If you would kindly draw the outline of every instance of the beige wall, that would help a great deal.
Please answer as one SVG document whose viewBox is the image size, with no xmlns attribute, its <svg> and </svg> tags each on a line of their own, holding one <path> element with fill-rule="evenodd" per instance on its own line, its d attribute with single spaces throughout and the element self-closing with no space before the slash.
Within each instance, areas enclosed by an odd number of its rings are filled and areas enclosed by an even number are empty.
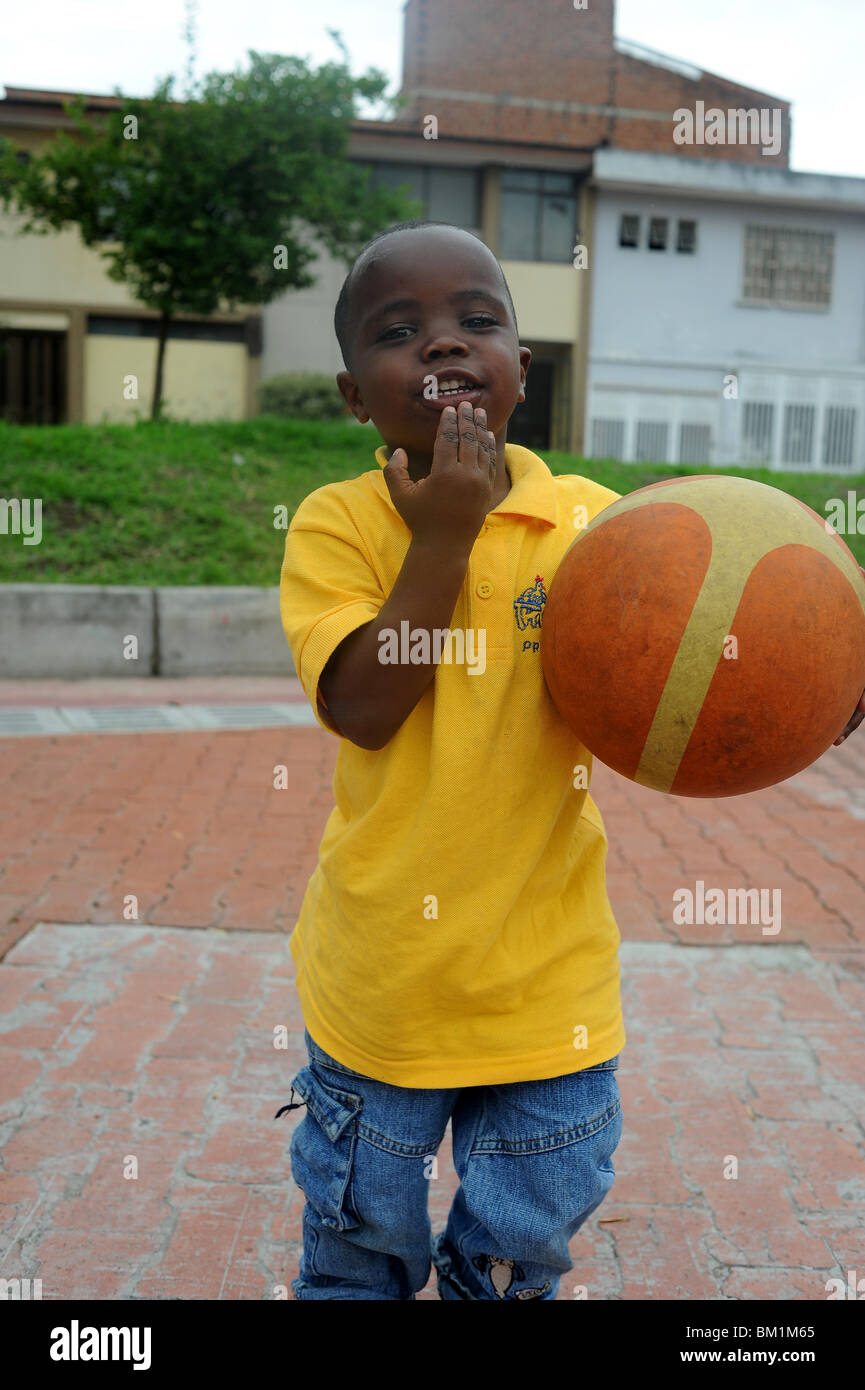
<svg viewBox="0 0 865 1390">
<path fill-rule="evenodd" d="M 68 331 L 70 323 L 70 315 L 62 313 L 34 311 L 18 312 L 0 307 L 0 326 L 11 329 L 24 329 L 48 331 Z"/>
<path fill-rule="evenodd" d="M 85 248 L 75 228 L 43 235 L 32 234 L 18 235 L 25 219 L 17 214 L 0 212 L 0 300 L 30 298 L 44 303 L 101 305 L 140 312 L 141 306 L 130 295 L 125 287 L 108 278 L 106 271 L 107 264 L 96 251 Z"/>
<path fill-rule="evenodd" d="M 11 141 L 13 145 L 22 147 L 35 154 L 41 150 L 47 143 L 56 138 L 57 131 L 53 128 L 35 128 L 28 126 L 19 126 L 10 125 L 4 126 L 3 135 Z M 72 134 L 71 130 L 66 133 Z"/>
<path fill-rule="evenodd" d="M 153 317 L 125 288 L 107 276 L 108 261 L 96 250 L 85 247 L 75 227 L 45 235 L 22 233 L 25 217 L 0 209 L 0 325 L 12 328 L 65 328 L 68 333 L 69 388 L 66 414 L 70 420 L 99 421 L 134 421 L 137 415 L 148 416 L 155 367 L 156 339 L 84 334 L 84 313 L 119 311 L 137 317 Z M 178 339 L 167 344 L 164 383 L 165 408 L 170 415 L 191 420 L 243 419 L 257 411 L 254 390 L 258 361 L 250 358 L 244 345 Z M 4 131 L 17 143 L 36 151 L 46 138 L 42 132 Z M 123 399 L 123 376 L 138 375 L 138 401 Z"/>
<path fill-rule="evenodd" d="M 312 268 L 318 283 L 307 289 L 287 292 L 263 308 L 264 351 L 261 363 L 261 379 L 284 372 L 309 370 L 336 373 L 344 369 L 333 329 L 333 310 L 348 267 L 323 250 Z M 503 261 L 502 266 L 513 297 L 523 342 L 527 339 L 571 345 L 577 340 L 585 273 L 566 265 Z"/>
<path fill-rule="evenodd" d="M 581 291 L 586 274 L 568 265 L 531 263 L 503 260 L 501 264 L 513 298 L 518 320 L 521 340 L 532 339 L 553 343 L 573 344 L 577 340 Z"/>
<path fill-rule="evenodd" d="M 229 344 L 170 339 L 166 346 L 164 380 L 164 408 L 171 417 L 191 420 L 240 419 L 246 417 L 246 350 L 243 344 Z M 138 415 L 148 419 L 155 372 L 157 339 L 89 334 L 84 340 L 84 419 L 86 423 L 113 422 L 134 422 Z M 124 376 L 135 375 L 138 379 L 138 400 L 124 400 Z"/>
</svg>

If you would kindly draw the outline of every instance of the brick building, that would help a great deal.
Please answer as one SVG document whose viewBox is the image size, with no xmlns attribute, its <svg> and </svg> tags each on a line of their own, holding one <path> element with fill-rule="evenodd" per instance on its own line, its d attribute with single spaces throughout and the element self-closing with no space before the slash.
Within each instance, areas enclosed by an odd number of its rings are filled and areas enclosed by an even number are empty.
<svg viewBox="0 0 865 1390">
<path fill-rule="evenodd" d="M 406 0 L 400 110 L 396 120 L 352 123 L 350 157 L 370 167 L 375 181 L 403 187 L 422 203 L 424 217 L 450 222 L 478 233 L 500 260 L 514 298 L 522 340 L 533 352 L 525 403 L 517 407 L 509 425 L 509 439 L 532 448 L 581 452 L 589 446 L 587 403 L 596 193 L 593 168 L 596 151 L 623 150 L 693 161 L 721 160 L 773 172 L 781 181 L 789 167 L 791 121 L 789 103 L 616 37 L 614 0 L 589 0 L 587 9 L 577 10 L 572 0 Z M 343 367 L 332 329 L 333 308 L 347 267 L 320 249 L 316 286 L 285 295 L 264 309 L 262 376 L 313 367 L 335 373 Z M 709 143 L 710 133 L 695 117 L 716 110 L 742 122 L 723 131 L 725 143 Z M 677 113 L 694 112 L 693 144 L 676 141 Z M 574 271 L 575 245 L 589 248 L 589 271 Z M 757 127 L 771 115 L 772 146 Z"/>
<path fill-rule="evenodd" d="M 406 0 L 402 94 L 410 103 L 396 124 L 416 131 L 427 112 L 438 115 L 439 137 L 473 138 L 590 150 L 600 146 L 673 154 L 672 113 L 702 98 L 707 108 L 779 108 L 782 113 L 782 149 L 771 161 L 789 167 L 790 104 L 769 95 L 614 37 L 615 0 L 588 0 L 586 9 L 576 9 L 572 0 Z M 724 157 L 766 164 L 766 159 L 755 145 L 737 145 Z M 684 145 L 681 152 L 699 155 L 706 149 Z"/>
</svg>

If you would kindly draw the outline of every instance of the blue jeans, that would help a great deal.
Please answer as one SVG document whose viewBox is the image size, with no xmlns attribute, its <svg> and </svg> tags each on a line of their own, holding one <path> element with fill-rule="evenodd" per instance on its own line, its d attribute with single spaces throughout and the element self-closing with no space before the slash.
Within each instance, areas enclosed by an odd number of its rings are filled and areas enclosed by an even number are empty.
<svg viewBox="0 0 865 1390">
<path fill-rule="evenodd" d="M 370 1079 L 342 1065 L 319 1047 L 306 1031 L 309 1060 L 290 1084 L 303 1101 L 282 1107 L 279 1114 L 305 1103 L 307 1111 L 291 1137 L 292 1176 L 305 1195 L 301 1273 L 291 1286 L 297 1300 L 411 1300 L 427 1284 L 432 1258 L 441 1300 L 555 1299 L 562 1275 L 572 1268 L 568 1241 L 603 1200 L 615 1182 L 612 1156 L 621 1137 L 622 1123 L 616 1058 L 554 1079 L 452 1089 L 409 1089 Z M 429 1182 L 436 1177 L 436 1154 L 450 1118 L 455 1169 L 460 1180 L 445 1230 L 432 1241 L 428 1207 Z"/>
</svg>

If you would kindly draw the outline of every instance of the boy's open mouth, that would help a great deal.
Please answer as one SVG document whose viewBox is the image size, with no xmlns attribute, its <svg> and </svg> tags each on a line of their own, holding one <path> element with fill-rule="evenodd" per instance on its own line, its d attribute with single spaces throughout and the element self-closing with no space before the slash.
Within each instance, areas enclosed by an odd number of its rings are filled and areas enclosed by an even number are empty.
<svg viewBox="0 0 865 1390">
<path fill-rule="evenodd" d="M 437 378 L 438 387 L 437 396 L 429 398 L 422 394 L 420 398 L 423 404 L 440 412 L 448 405 L 458 405 L 465 400 L 474 405 L 478 402 L 483 391 L 483 387 L 471 374 L 455 371 L 448 374 L 443 374 Z"/>
</svg>

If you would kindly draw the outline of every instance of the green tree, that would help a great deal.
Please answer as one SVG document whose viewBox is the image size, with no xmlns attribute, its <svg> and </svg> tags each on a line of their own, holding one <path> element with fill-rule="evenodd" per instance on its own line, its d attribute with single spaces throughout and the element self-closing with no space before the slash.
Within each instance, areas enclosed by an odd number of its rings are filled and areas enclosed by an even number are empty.
<svg viewBox="0 0 865 1390">
<path fill-rule="evenodd" d="M 62 131 L 39 154 L 22 164 L 10 140 L 0 140 L 0 201 L 24 215 L 23 231 L 45 234 L 76 224 L 84 245 L 98 249 L 108 262 L 107 275 L 125 284 L 138 301 L 160 314 L 151 419 L 158 418 L 162 407 L 164 350 L 174 315 L 234 311 L 239 305 L 264 304 L 287 289 L 308 287 L 316 282 L 308 267 L 318 253 L 300 235 L 311 231 L 333 256 L 349 262 L 366 240 L 393 222 L 420 215 L 420 205 L 389 189 L 371 187 L 368 170 L 348 158 L 349 122 L 358 116 L 357 101 L 380 101 L 389 111 L 400 101 L 384 97 L 387 75 L 375 69 L 353 78 L 341 37 L 331 31 L 344 60 L 312 69 L 299 57 L 248 53 L 248 70 L 208 74 L 183 102 L 172 99 L 173 77 L 162 81 L 150 99 L 131 99 L 114 90 L 121 103 L 117 110 L 88 114 L 81 96 L 66 106 L 78 127 L 75 138 Z"/>
</svg>

